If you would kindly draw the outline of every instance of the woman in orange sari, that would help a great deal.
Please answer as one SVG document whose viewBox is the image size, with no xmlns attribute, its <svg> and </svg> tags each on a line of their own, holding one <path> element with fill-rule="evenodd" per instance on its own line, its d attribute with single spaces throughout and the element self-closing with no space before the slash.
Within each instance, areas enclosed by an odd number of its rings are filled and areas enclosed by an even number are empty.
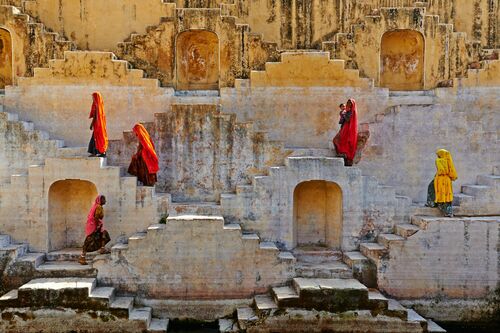
<svg viewBox="0 0 500 333">
<path fill-rule="evenodd" d="M 344 164 L 347 166 L 352 166 L 356 154 L 358 134 L 357 113 L 356 103 L 354 99 L 349 99 L 346 105 L 346 109 L 345 113 L 341 113 L 341 118 L 340 120 L 341 128 L 337 135 L 334 137 L 333 142 L 337 156 L 344 158 Z"/>
<path fill-rule="evenodd" d="M 108 146 L 108 140 L 106 126 L 106 119 L 104 109 L 102 96 L 99 92 L 95 92 L 92 94 L 93 98 L 93 102 L 91 110 L 89 117 L 92 121 L 90 128 L 93 132 L 89 143 L 88 150 L 90 157 L 96 156 L 101 157 L 105 157 Z"/>
<path fill-rule="evenodd" d="M 148 132 L 142 124 L 137 124 L 132 128 L 139 141 L 137 152 L 132 157 L 132 159 L 128 169 L 128 173 L 137 177 L 140 182 L 145 186 L 153 186 L 157 180 L 157 173 L 159 169 L 159 161 L 155 151 L 155 147 Z"/>
</svg>

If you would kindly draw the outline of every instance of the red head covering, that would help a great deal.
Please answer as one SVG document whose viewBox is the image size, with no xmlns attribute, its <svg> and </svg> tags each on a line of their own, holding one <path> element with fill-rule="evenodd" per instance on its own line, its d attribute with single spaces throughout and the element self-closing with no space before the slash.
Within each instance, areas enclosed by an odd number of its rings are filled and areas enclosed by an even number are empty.
<svg viewBox="0 0 500 333">
<path fill-rule="evenodd" d="M 159 169 L 159 161 L 156 153 L 154 144 L 151 139 L 149 134 L 146 129 L 142 124 L 136 124 L 133 128 L 134 133 L 136 134 L 142 147 L 142 157 L 145 162 L 147 166 L 148 172 L 151 174 L 157 173 Z"/>
<path fill-rule="evenodd" d="M 85 231 L 86 236 L 88 236 L 93 233 L 97 229 L 98 225 L 102 225 L 103 221 L 102 220 L 96 221 L 94 216 L 96 210 L 99 205 L 101 205 L 101 201 L 102 195 L 98 195 L 95 200 L 94 203 L 91 208 L 87 217 L 87 221 Z"/>
<path fill-rule="evenodd" d="M 338 136 L 338 142 L 336 139 L 334 142 L 337 154 L 345 154 L 348 160 L 353 161 L 356 153 L 357 145 L 358 128 L 357 117 L 357 110 L 356 103 L 354 99 L 349 99 L 348 102 L 350 101 L 352 105 L 350 110 L 352 113 L 349 121 L 344 124 L 341 129 Z"/>
<path fill-rule="evenodd" d="M 93 102 L 89 118 L 95 118 L 93 125 L 93 132 L 96 148 L 100 153 L 106 153 L 108 146 L 108 140 L 106 126 L 106 121 L 104 109 L 102 96 L 99 92 L 95 92 L 92 94 L 93 98 Z"/>
</svg>

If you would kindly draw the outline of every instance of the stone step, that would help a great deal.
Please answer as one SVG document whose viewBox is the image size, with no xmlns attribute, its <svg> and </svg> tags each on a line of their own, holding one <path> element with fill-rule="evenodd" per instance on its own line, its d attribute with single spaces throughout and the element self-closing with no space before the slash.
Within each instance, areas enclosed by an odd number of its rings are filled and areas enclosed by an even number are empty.
<svg viewBox="0 0 500 333">
<path fill-rule="evenodd" d="M 96 287 L 96 278 L 90 278 L 68 277 L 66 278 L 45 278 L 35 279 L 21 286 L 18 290 L 18 299 L 21 306 L 37 307 L 42 306 L 47 306 L 54 307 L 61 306 L 73 308 L 81 308 L 89 298 L 89 294 Z"/>
<path fill-rule="evenodd" d="M 238 224 L 226 224 L 223 226 L 223 230 L 234 231 L 241 232 L 242 230 L 240 225 Z"/>
<path fill-rule="evenodd" d="M 299 262 L 295 265 L 295 270 L 297 277 L 312 278 L 352 278 L 352 270 L 349 266 L 344 263 L 340 261 L 336 261 L 320 263 Z"/>
<path fill-rule="evenodd" d="M 271 294 L 274 301 L 278 306 L 279 308 L 300 306 L 299 296 L 293 288 L 289 286 L 284 286 L 282 287 L 273 287 L 271 290 Z"/>
<path fill-rule="evenodd" d="M 281 251 L 278 255 L 278 259 L 282 262 L 293 264 L 297 261 L 293 254 L 290 252 L 285 251 Z"/>
<path fill-rule="evenodd" d="M 77 261 L 82 253 L 82 249 L 80 248 L 67 248 L 59 250 L 48 252 L 46 255 L 46 261 Z M 90 253 L 86 253 L 86 257 L 87 261 L 90 261 L 95 258 L 98 254 L 98 251 Z"/>
<path fill-rule="evenodd" d="M 146 327 L 149 327 L 151 322 L 152 316 L 152 308 L 150 307 L 142 307 L 138 308 L 132 308 L 132 309 L 129 314 L 129 320 L 134 321 L 142 321 L 146 323 Z"/>
<path fill-rule="evenodd" d="M 321 279 L 293 278 L 292 284 L 300 299 L 301 308 L 321 310 L 332 312 L 336 312 L 360 309 L 366 309 L 369 307 L 368 300 L 368 288 L 355 279 Z"/>
<path fill-rule="evenodd" d="M 257 315 L 253 309 L 249 307 L 243 307 L 237 309 L 237 317 L 239 328 L 242 330 L 246 330 L 248 324 L 254 322 L 255 322 L 259 319 Z"/>
<path fill-rule="evenodd" d="M 461 206 L 465 204 L 470 203 L 474 201 L 474 196 L 467 195 L 462 193 L 456 193 L 458 194 L 454 194 L 453 203 L 454 206 Z"/>
<path fill-rule="evenodd" d="M 254 301 L 253 303 L 255 310 L 259 313 L 265 312 L 268 313 L 272 310 L 277 309 L 278 307 L 273 298 L 269 295 L 257 295 L 254 297 Z"/>
<path fill-rule="evenodd" d="M 168 209 L 169 216 L 191 215 L 212 216 L 222 216 L 222 206 L 217 203 L 213 202 L 171 202 Z"/>
<path fill-rule="evenodd" d="M 477 178 L 477 183 L 480 185 L 482 185 L 494 187 L 498 187 L 500 184 L 500 175 L 479 175 Z"/>
<path fill-rule="evenodd" d="M 273 242 L 261 242 L 259 245 L 260 250 L 269 251 L 274 251 L 278 252 L 279 250 L 275 243 Z"/>
<path fill-rule="evenodd" d="M 250 234 L 242 234 L 242 238 L 243 240 L 256 241 L 260 242 L 260 238 L 257 234 L 253 233 L 248 233 Z"/>
<path fill-rule="evenodd" d="M 96 287 L 90 292 L 89 297 L 92 298 L 104 300 L 108 302 L 110 304 L 114 301 L 115 297 L 116 289 L 113 287 Z"/>
<path fill-rule="evenodd" d="M 360 249 L 362 254 L 371 259 L 377 260 L 381 256 L 386 253 L 387 253 L 387 251 L 386 247 L 377 243 L 364 243 L 360 244 Z"/>
<path fill-rule="evenodd" d="M 22 262 L 29 263 L 35 268 L 39 267 L 39 266 L 45 262 L 46 254 L 44 253 L 33 253 L 29 252 L 22 256 L 17 259 L 17 262 Z"/>
<path fill-rule="evenodd" d="M 427 332 L 430 333 L 446 333 L 447 331 L 441 327 L 436 323 L 433 321 L 429 319 L 427 319 Z"/>
<path fill-rule="evenodd" d="M 416 322 L 420 323 L 421 327 L 423 328 L 424 332 L 427 332 L 427 320 L 421 316 L 416 312 L 412 309 L 407 309 L 407 321 L 410 322 Z"/>
<path fill-rule="evenodd" d="M 402 242 L 406 239 L 405 238 L 401 236 L 394 234 L 379 234 L 377 238 L 378 243 L 383 246 L 388 248 L 391 243 Z"/>
<path fill-rule="evenodd" d="M 356 251 L 352 251 L 350 252 L 345 252 L 343 255 L 343 260 L 348 266 L 352 268 L 353 266 L 361 264 L 365 264 L 370 260 L 360 252 Z"/>
<path fill-rule="evenodd" d="M 370 305 L 370 309 L 379 312 L 387 310 L 389 300 L 377 290 L 373 289 L 371 289 L 368 294 L 368 300 Z"/>
<path fill-rule="evenodd" d="M 293 252 L 298 261 L 302 262 L 315 263 L 322 263 L 327 262 L 338 261 L 342 259 L 342 253 L 341 251 L 328 248 L 324 247 L 314 246 L 301 246 L 294 249 Z"/>
<path fill-rule="evenodd" d="M 239 332 L 239 328 L 237 322 L 235 321 L 236 320 L 223 318 L 218 320 L 219 332 L 222 333 L 235 333 Z"/>
<path fill-rule="evenodd" d="M 147 332 L 152 333 L 166 333 L 168 330 L 169 323 L 169 319 L 164 319 L 152 318 Z"/>
<path fill-rule="evenodd" d="M 22 256 L 28 253 L 28 248 L 29 248 L 28 244 L 13 244 L 11 243 L 7 245 L 0 247 L 0 252 L 8 252 L 13 258 L 17 258 Z"/>
<path fill-rule="evenodd" d="M 395 228 L 396 234 L 402 237 L 408 238 L 409 237 L 420 231 L 420 228 L 418 226 L 411 224 L 397 224 Z"/>
<path fill-rule="evenodd" d="M 73 261 L 45 261 L 36 268 L 37 272 L 38 272 L 47 277 L 95 277 L 97 274 L 97 270 L 92 267 L 92 265 L 82 265 L 77 262 Z"/>
<path fill-rule="evenodd" d="M 18 301 L 18 289 L 14 289 L 0 297 L 0 308 L 15 307 L 19 306 Z"/>
<path fill-rule="evenodd" d="M 384 314 L 388 316 L 395 317 L 399 318 L 405 321 L 406 321 L 408 316 L 408 312 L 406 308 L 401 305 L 400 303 L 393 299 L 389 299 L 388 301 L 388 305 L 387 310 L 384 311 Z"/>
<path fill-rule="evenodd" d="M 365 256 L 360 252 L 356 251 L 350 252 L 345 252 L 343 256 L 343 260 L 352 270 L 352 274 L 354 278 L 361 282 L 368 287 L 375 288 L 377 285 L 377 267 L 370 259 Z"/>
<path fill-rule="evenodd" d="M 11 239 L 9 235 L 4 234 L 0 234 L 0 248 L 9 245 L 11 243 Z"/>
<path fill-rule="evenodd" d="M 476 197 L 482 193 L 492 190 L 492 188 L 491 186 L 481 185 L 462 185 L 461 190 L 464 194 Z"/>
<path fill-rule="evenodd" d="M 109 306 L 111 310 L 114 314 L 123 318 L 129 318 L 129 314 L 133 307 L 134 302 L 134 298 L 133 297 L 121 296 L 115 296 L 114 300 L 111 302 Z"/>
</svg>

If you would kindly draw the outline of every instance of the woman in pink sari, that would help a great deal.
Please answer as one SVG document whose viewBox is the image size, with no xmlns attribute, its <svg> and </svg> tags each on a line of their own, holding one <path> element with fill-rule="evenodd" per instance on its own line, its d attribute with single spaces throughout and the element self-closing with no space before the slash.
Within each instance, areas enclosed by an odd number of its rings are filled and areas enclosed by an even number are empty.
<svg viewBox="0 0 500 333">
<path fill-rule="evenodd" d="M 86 235 L 82 251 L 82 254 L 79 259 L 79 263 L 83 265 L 87 265 L 85 256 L 87 252 L 93 252 L 99 249 L 100 254 L 110 253 L 104 246 L 111 240 L 108 232 L 104 229 L 103 220 L 104 215 L 103 206 L 106 202 L 106 199 L 104 195 L 98 195 L 88 215 L 85 231 Z"/>
</svg>

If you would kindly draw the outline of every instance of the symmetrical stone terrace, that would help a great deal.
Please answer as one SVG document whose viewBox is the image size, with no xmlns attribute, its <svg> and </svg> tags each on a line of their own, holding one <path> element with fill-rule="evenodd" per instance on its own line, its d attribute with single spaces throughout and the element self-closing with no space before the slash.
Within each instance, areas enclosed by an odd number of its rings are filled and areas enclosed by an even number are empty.
<svg viewBox="0 0 500 333">
<path fill-rule="evenodd" d="M 36 310 L 59 308 L 59 313 L 65 316 L 65 329 L 81 329 L 87 327 L 93 329 L 91 316 L 100 318 L 104 323 L 113 322 L 114 328 L 105 328 L 106 324 L 99 327 L 109 332 L 135 332 L 139 331 L 156 332 L 166 332 L 168 325 L 168 320 L 152 319 L 152 309 L 148 307 L 134 307 L 134 298 L 117 296 L 113 287 L 97 287 L 96 278 L 53 278 L 51 279 L 35 279 L 0 297 L 0 307 L 3 318 L 11 318 L 10 322 L 3 319 L 0 328 L 9 329 L 9 325 L 13 326 L 16 331 L 32 332 L 35 327 L 52 326 L 50 330 L 63 329 L 60 323 L 53 323 L 50 319 L 50 310 L 46 310 L 46 313 Z M 14 317 L 24 312 L 29 307 L 27 317 L 21 321 Z"/>
<path fill-rule="evenodd" d="M 265 292 L 269 286 L 280 284 L 294 276 L 293 265 L 296 259 L 287 253 L 279 251 L 275 244 L 261 241 L 257 234 L 243 234 L 240 226 L 236 224 L 224 224 L 223 217 L 186 216 L 168 217 L 166 224 L 158 224 L 150 226 L 146 233 L 139 233 L 129 237 L 128 244 L 118 244 L 113 247 L 111 257 L 96 260 L 94 266 L 98 271 L 98 282 L 115 285 L 121 290 L 148 298 L 189 300 L 196 299 L 216 299 L 247 298 L 255 293 Z"/>
</svg>

